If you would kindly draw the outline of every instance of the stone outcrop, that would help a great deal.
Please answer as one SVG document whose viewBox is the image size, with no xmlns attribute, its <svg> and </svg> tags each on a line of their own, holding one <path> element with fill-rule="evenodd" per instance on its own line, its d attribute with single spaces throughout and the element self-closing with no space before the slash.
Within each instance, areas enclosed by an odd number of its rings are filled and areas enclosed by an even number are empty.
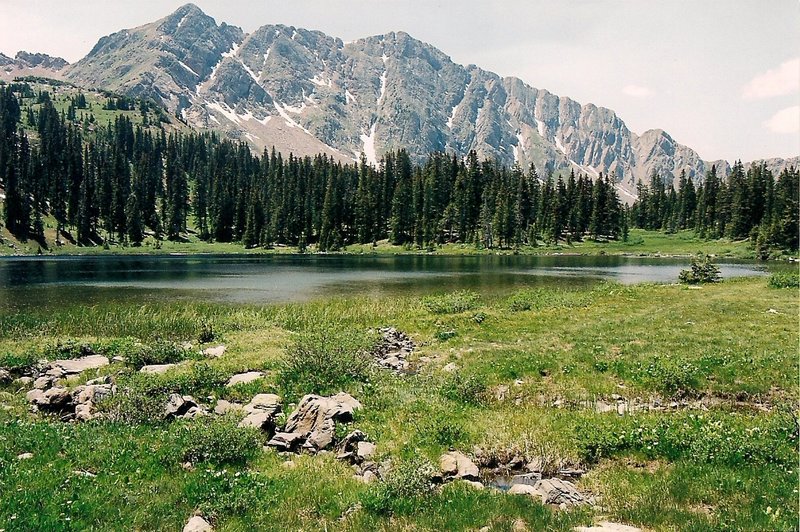
<svg viewBox="0 0 800 532">
<path fill-rule="evenodd" d="M 181 395 L 173 392 L 169 397 L 165 406 L 164 413 L 164 419 L 169 420 L 177 418 L 191 419 L 197 417 L 202 416 L 207 414 L 206 410 L 190 395 Z"/>
<path fill-rule="evenodd" d="M 276 433 L 267 445 L 286 451 L 291 451 L 300 448 L 314 453 L 328 448 L 334 442 L 336 422 L 348 422 L 352 420 L 355 410 L 361 408 L 361 404 L 349 394 L 340 393 L 330 397 L 324 397 L 316 395 L 307 395 L 303 397 L 288 419 L 283 431 Z"/>
<path fill-rule="evenodd" d="M 213 532 L 214 530 L 210 523 L 200 516 L 193 516 L 187 523 L 183 528 L 183 532 Z"/>
</svg>

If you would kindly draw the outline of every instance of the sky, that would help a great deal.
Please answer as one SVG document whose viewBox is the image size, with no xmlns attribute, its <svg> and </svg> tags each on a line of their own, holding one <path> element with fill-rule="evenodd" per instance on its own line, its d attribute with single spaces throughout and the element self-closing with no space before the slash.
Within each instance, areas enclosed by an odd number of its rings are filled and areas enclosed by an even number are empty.
<svg viewBox="0 0 800 532">
<path fill-rule="evenodd" d="M 475 64 L 503 76 L 517 76 L 530 85 L 583 102 L 613 109 L 636 134 L 655 128 L 665 129 L 675 140 L 696 150 L 705 160 L 743 160 L 800 155 L 800 0 L 494 0 L 194 0 L 195 4 L 217 20 L 251 31 L 264 24 L 278 23 L 319 30 L 347 41 L 391 31 L 404 31 L 439 48 L 459 64 Z M 104 35 L 157 20 L 178 8 L 187 0 L 0 0 L 0 52 L 13 56 L 19 50 L 43 52 L 77 62 Z"/>
</svg>

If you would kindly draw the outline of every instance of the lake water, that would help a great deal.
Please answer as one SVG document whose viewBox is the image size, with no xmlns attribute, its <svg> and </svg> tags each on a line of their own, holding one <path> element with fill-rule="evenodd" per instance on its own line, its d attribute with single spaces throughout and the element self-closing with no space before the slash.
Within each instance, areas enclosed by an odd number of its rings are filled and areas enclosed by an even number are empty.
<svg viewBox="0 0 800 532">
<path fill-rule="evenodd" d="M 591 284 L 605 279 L 625 283 L 649 282 L 676 283 L 678 272 L 688 266 L 688 259 L 642 258 L 611 256 L 337 256 L 330 255 L 210 256 L 186 256 L 12 257 L 0 259 L 0 302 L 5 309 L 29 305 L 56 304 L 60 301 L 92 303 L 116 298 L 149 300 L 166 298 L 257 303 L 296 302 L 326 296 L 416 294 L 466 289 L 503 292 L 525 286 L 561 284 L 569 286 Z M 723 278 L 767 273 L 763 263 L 741 261 L 720 261 Z"/>
</svg>

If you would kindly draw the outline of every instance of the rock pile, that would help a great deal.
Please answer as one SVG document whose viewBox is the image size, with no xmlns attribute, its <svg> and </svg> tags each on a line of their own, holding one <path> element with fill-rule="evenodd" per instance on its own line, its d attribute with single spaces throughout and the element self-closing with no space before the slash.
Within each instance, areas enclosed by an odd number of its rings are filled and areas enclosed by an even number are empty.
<svg viewBox="0 0 800 532">
<path fill-rule="evenodd" d="M 56 385 L 56 379 L 50 376 L 38 377 L 34 383 L 35 387 L 26 394 L 26 399 L 37 410 L 61 414 L 64 421 L 70 420 L 87 421 L 97 418 L 96 405 L 102 400 L 112 396 L 116 392 L 116 388 L 109 376 L 89 381 L 84 385 L 78 386 L 71 391 L 64 387 Z"/>
<path fill-rule="evenodd" d="M 410 337 L 404 333 L 392 327 L 379 329 L 383 339 L 373 352 L 377 364 L 384 368 L 399 372 L 403 372 L 408 371 L 409 365 L 408 356 L 415 350 L 416 345 Z"/>
<path fill-rule="evenodd" d="M 290 415 L 282 432 L 276 432 L 267 445 L 283 451 L 294 451 L 301 449 L 314 453 L 328 448 L 333 442 L 335 434 L 335 422 L 351 422 L 355 410 L 361 408 L 361 404 L 349 394 L 340 393 L 330 397 L 323 397 L 316 395 L 307 395 L 302 398 L 294 412 Z"/>
</svg>

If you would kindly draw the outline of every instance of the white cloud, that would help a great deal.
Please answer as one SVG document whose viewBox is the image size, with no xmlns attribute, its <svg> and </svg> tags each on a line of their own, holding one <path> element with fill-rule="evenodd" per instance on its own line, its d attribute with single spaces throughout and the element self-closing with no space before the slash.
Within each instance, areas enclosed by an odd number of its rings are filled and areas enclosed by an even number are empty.
<svg viewBox="0 0 800 532">
<path fill-rule="evenodd" d="M 625 86 L 622 90 L 623 94 L 636 98 L 646 98 L 653 95 L 654 91 L 648 87 L 643 86 L 634 84 L 630 84 Z"/>
<path fill-rule="evenodd" d="M 767 71 L 755 77 L 747 84 L 742 88 L 742 94 L 744 99 L 760 99 L 790 94 L 796 92 L 800 89 L 800 58 L 793 58 L 783 63 L 778 67 Z"/>
<path fill-rule="evenodd" d="M 800 132 L 800 106 L 795 105 L 781 110 L 776 113 L 768 120 L 763 123 L 766 128 L 776 133 L 796 133 Z"/>
</svg>

